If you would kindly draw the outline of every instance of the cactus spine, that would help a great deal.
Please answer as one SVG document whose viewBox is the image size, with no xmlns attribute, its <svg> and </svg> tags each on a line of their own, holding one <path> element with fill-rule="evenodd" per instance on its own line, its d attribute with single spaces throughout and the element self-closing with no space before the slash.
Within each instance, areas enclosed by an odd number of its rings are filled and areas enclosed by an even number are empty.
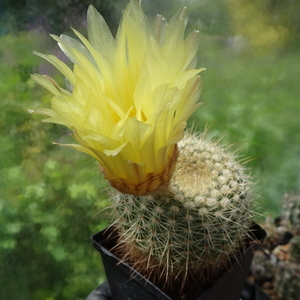
<svg viewBox="0 0 300 300">
<path fill-rule="evenodd" d="M 223 148 L 216 142 L 206 140 L 205 135 L 197 136 L 190 133 L 179 143 L 179 154 L 174 174 L 167 189 L 145 196 L 138 196 L 128 195 L 113 191 L 112 196 L 115 224 L 120 234 L 118 250 L 123 253 L 124 260 L 131 262 L 137 270 L 150 279 L 156 284 L 167 289 L 177 280 L 184 284 L 186 280 L 196 276 L 201 278 L 203 284 L 221 270 L 230 267 L 230 260 L 236 256 L 247 237 L 253 214 L 252 208 L 251 184 L 249 178 L 244 171 L 244 167 L 236 161 L 236 156 Z"/>
</svg>

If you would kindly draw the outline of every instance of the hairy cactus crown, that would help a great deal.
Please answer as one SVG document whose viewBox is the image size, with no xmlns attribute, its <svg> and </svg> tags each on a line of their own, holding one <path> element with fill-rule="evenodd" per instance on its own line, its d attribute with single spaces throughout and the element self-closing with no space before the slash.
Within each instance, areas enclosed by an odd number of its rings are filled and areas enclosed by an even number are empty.
<svg viewBox="0 0 300 300">
<path fill-rule="evenodd" d="M 244 167 L 237 162 L 235 156 L 214 142 L 205 139 L 204 135 L 199 136 L 188 134 L 179 144 L 179 154 L 176 168 L 168 189 L 161 192 L 144 196 L 127 195 L 114 191 L 112 195 L 116 225 L 120 234 L 119 246 L 124 252 L 124 259 L 134 262 L 134 267 L 155 282 L 163 280 L 165 285 L 169 285 L 176 279 L 180 279 L 182 283 L 194 273 L 205 281 L 208 273 L 230 266 L 230 259 L 235 256 L 247 236 L 253 214 L 252 208 L 252 198 L 249 191 L 251 184 L 249 178 L 244 172 Z"/>
</svg>

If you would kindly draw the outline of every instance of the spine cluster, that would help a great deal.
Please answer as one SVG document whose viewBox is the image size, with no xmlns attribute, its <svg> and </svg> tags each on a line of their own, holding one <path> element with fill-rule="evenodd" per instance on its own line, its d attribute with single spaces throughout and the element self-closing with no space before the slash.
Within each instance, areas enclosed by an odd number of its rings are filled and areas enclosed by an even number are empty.
<svg viewBox="0 0 300 300">
<path fill-rule="evenodd" d="M 144 196 L 137 196 L 125 194 L 113 191 L 112 198 L 117 229 L 120 235 L 118 248 L 126 262 L 134 262 L 135 268 L 158 285 L 168 287 L 177 280 L 184 283 L 188 278 L 196 276 L 202 278 L 204 283 L 213 274 L 230 266 L 230 260 L 235 257 L 247 238 L 252 216 L 252 197 L 250 192 L 251 184 L 243 166 L 236 161 L 236 156 L 220 146 L 217 142 L 213 142 L 202 136 L 188 134 L 179 144 L 179 154 L 175 171 L 168 188 L 162 191 Z"/>
</svg>

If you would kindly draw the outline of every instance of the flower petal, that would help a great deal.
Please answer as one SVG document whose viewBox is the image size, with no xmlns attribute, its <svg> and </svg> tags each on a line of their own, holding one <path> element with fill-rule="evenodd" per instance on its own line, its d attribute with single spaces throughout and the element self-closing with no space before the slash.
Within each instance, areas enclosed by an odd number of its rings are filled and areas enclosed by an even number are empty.
<svg viewBox="0 0 300 300">
<path fill-rule="evenodd" d="M 93 47 L 100 53 L 108 60 L 111 61 L 114 54 L 115 45 L 116 43 L 103 17 L 97 11 L 91 4 L 88 9 L 87 18 L 87 27 L 88 39 Z"/>
<path fill-rule="evenodd" d="M 64 35 L 58 36 L 52 35 L 68 58 L 74 63 L 73 71 L 52 55 L 37 54 L 55 66 L 74 86 L 70 92 L 62 89 L 53 79 L 33 74 L 33 79 L 52 93 L 51 109 L 39 109 L 34 112 L 49 116 L 45 121 L 64 125 L 73 131 L 73 137 L 78 145 L 68 144 L 67 146 L 88 154 L 98 160 L 102 171 L 113 187 L 118 188 L 121 192 L 141 195 L 153 192 L 166 184 L 172 175 L 177 157 L 177 144 L 183 137 L 187 119 L 199 105 L 197 101 L 201 92 L 201 82 L 199 74 L 203 69 L 195 69 L 199 37 L 198 32 L 193 32 L 185 39 L 185 30 L 187 22 L 187 13 L 186 8 L 179 10 L 168 23 L 159 14 L 151 26 L 138 0 L 131 0 L 124 12 L 115 39 L 112 35 L 102 16 L 91 5 L 88 10 L 88 39 L 74 29 L 75 34 L 79 40 Z"/>
</svg>

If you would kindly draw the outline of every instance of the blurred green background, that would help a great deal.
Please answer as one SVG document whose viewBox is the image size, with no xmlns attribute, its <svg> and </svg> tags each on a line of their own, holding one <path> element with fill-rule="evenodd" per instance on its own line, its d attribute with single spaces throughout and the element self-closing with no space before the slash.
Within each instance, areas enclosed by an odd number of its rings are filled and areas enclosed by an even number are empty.
<svg viewBox="0 0 300 300">
<path fill-rule="evenodd" d="M 89 238 L 92 234 L 106 227 L 110 221 L 106 208 L 108 204 L 105 189 L 107 185 L 100 176 L 97 164 L 91 158 L 66 148 L 52 145 L 52 141 L 66 142 L 70 139 L 68 130 L 60 126 L 42 123 L 40 116 L 27 114 L 27 110 L 48 106 L 51 95 L 31 81 L 29 75 L 34 72 L 51 75 L 62 83 L 62 77 L 48 64 L 32 54 L 32 50 L 63 56 L 49 34 L 71 33 L 70 27 L 74 27 L 85 33 L 87 6 L 91 3 L 102 13 L 114 33 L 127 1 L 94 0 L 43 1 L 33 0 L 13 1 L 5 0 L 0 3 L 0 97 L 1 101 L 0 120 L 0 299 L 42 300 L 83 299 L 105 278 L 98 253 L 92 248 Z M 208 124 L 210 134 L 216 137 L 224 135 L 223 142 L 241 149 L 240 154 L 249 158 L 249 171 L 256 182 L 259 212 L 275 216 L 279 215 L 283 194 L 296 191 L 300 185 L 300 128 L 299 124 L 300 32 L 299 1 L 295 0 L 144 0 L 142 5 L 150 19 L 160 12 L 168 19 L 183 5 L 188 5 L 190 19 L 187 30 L 199 29 L 201 37 L 198 65 L 208 68 L 202 75 L 204 89 L 201 98 L 204 103 L 190 119 L 189 124 L 202 132 Z"/>
</svg>

